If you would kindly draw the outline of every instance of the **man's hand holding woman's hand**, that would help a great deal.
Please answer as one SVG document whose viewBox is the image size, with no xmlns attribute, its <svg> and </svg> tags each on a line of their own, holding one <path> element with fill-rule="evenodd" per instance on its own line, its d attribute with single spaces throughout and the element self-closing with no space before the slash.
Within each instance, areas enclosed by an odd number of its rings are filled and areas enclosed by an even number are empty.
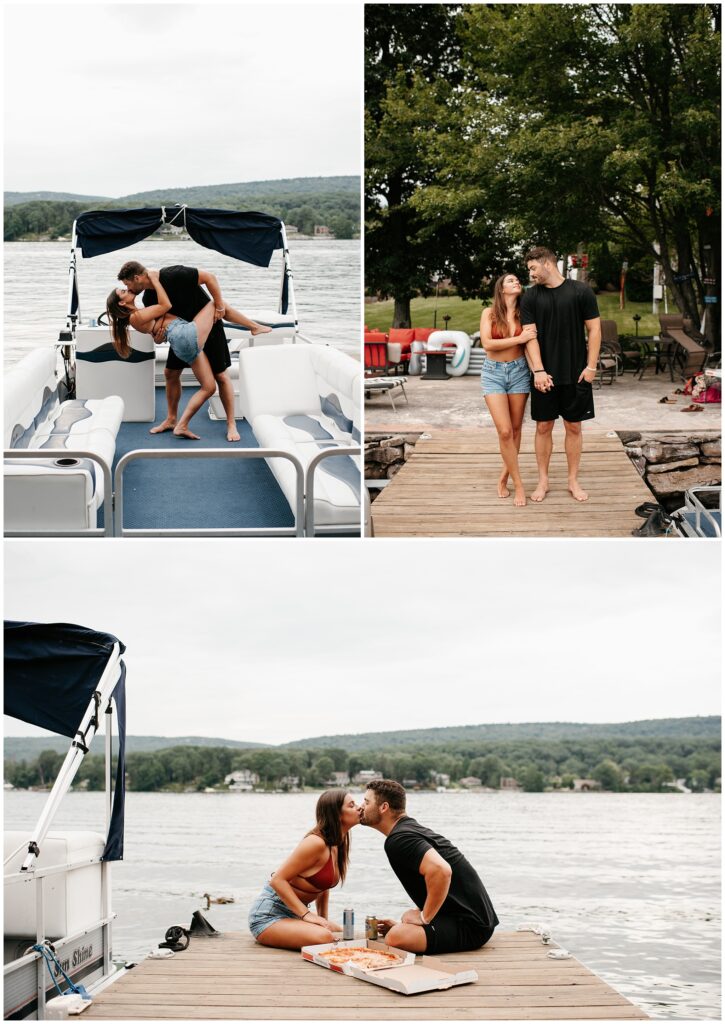
<svg viewBox="0 0 725 1024">
<path fill-rule="evenodd" d="M 542 392 L 548 392 L 554 385 L 553 380 L 549 374 L 544 371 L 542 372 L 534 373 L 534 385 L 536 389 Z"/>
</svg>

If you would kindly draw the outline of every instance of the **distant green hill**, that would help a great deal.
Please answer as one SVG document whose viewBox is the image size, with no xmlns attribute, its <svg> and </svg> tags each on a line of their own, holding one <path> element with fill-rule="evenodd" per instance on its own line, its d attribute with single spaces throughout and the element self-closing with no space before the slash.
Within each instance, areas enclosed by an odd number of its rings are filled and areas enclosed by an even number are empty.
<svg viewBox="0 0 725 1024">
<path fill-rule="evenodd" d="M 395 747 L 430 745 L 437 747 L 447 743 L 540 741 L 585 740 L 689 739 L 712 740 L 721 737 L 721 716 L 693 717 L 603 724 L 583 723 L 521 723 L 487 724 L 361 734 L 344 734 L 305 738 L 278 745 L 194 736 L 181 737 L 131 736 L 127 737 L 127 751 L 145 753 L 181 746 L 216 747 L 277 750 L 294 749 L 321 750 L 340 747 L 350 752 L 363 750 L 367 752 Z M 36 758 L 43 749 L 66 751 L 70 742 L 62 737 L 9 737 L 4 740 L 5 758 L 13 761 Z"/>
<path fill-rule="evenodd" d="M 384 732 L 322 736 L 293 741 L 282 746 L 289 748 L 343 748 L 349 751 L 364 750 L 368 751 L 395 746 L 481 741 L 513 741 L 530 740 L 547 741 L 620 738 L 625 739 L 652 738 L 698 738 L 709 739 L 719 737 L 721 729 L 721 716 L 707 716 L 604 724 L 590 723 L 520 723 L 486 724 Z"/>
<path fill-rule="evenodd" d="M 90 203 L 102 203 L 113 202 L 109 197 L 84 195 L 61 192 L 42 191 L 32 192 L 6 192 L 4 194 L 4 204 L 6 208 L 28 202 L 39 201 Z"/>
<path fill-rule="evenodd" d="M 73 196 L 68 193 L 5 193 L 4 241 L 52 239 L 70 233 L 74 219 L 85 210 L 169 206 L 183 202 L 189 206 L 258 211 L 277 216 L 289 226 L 297 227 L 302 234 L 312 234 L 315 226 L 323 224 L 329 227 L 338 239 L 349 239 L 360 235 L 360 178 L 353 176 L 330 176 L 199 186 L 183 186 L 152 190 L 115 198 Z"/>
<path fill-rule="evenodd" d="M 182 737 L 128 736 L 126 746 L 127 753 L 149 753 L 180 746 L 199 747 L 223 747 L 239 749 L 258 749 L 266 747 L 266 744 L 193 736 Z M 64 754 L 69 748 L 70 740 L 62 737 L 49 736 L 45 737 L 6 737 L 4 741 L 4 758 L 8 761 L 34 760 L 43 750 L 52 750 Z M 103 753 L 103 740 L 100 736 L 93 744 L 92 753 Z"/>
</svg>

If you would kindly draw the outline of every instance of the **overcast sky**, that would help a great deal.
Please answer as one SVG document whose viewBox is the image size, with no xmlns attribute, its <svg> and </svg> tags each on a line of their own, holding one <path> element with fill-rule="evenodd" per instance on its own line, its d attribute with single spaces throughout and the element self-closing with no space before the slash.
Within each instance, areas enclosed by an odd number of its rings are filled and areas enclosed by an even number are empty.
<svg viewBox="0 0 725 1024">
<path fill-rule="evenodd" d="M 268 3 L 262 4 L 5 4 L 5 190 L 13 191 L 45 190 L 115 196 L 164 187 L 361 173 L 362 5 L 353 3 Z"/>
<path fill-rule="evenodd" d="M 129 733 L 176 736 L 193 734 L 274 743 L 324 734 L 508 721 L 616 721 L 719 713 L 719 583 L 717 547 L 706 543 L 538 542 L 325 541 L 301 542 L 127 541 L 5 542 L 6 618 L 39 621 L 71 621 L 115 634 L 127 645 Z M 5 719 L 8 735 L 30 735 L 31 727 Z"/>
</svg>

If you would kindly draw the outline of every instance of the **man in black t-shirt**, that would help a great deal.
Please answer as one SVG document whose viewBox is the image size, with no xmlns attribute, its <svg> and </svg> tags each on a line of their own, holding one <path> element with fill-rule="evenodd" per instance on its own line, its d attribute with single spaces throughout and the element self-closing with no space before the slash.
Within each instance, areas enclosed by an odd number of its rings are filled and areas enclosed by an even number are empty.
<svg viewBox="0 0 725 1024">
<path fill-rule="evenodd" d="M 376 829 L 386 835 L 385 850 L 392 868 L 417 909 L 406 911 L 400 922 L 380 918 L 381 929 L 388 944 L 415 953 L 438 954 L 478 949 L 489 940 L 499 922 L 489 897 L 475 869 L 450 841 L 405 814 L 406 792 L 400 784 L 391 780 L 374 780 L 368 784 L 361 812 L 361 823 Z"/>
<path fill-rule="evenodd" d="M 226 371 L 232 365 L 222 319 L 226 306 L 215 274 L 201 269 L 177 265 L 159 269 L 160 280 L 172 303 L 172 313 L 190 322 L 212 300 L 215 306 L 215 321 L 204 345 L 204 350 L 216 380 L 227 421 L 227 440 L 232 442 L 241 440 L 236 427 L 233 384 Z M 179 404 L 182 394 L 181 373 L 188 366 L 170 349 L 165 369 L 167 415 L 163 422 L 152 428 L 151 433 L 160 433 L 174 429 L 177 422 Z M 128 289 L 137 295 L 143 292 L 142 304 L 149 306 L 157 303 L 157 297 L 145 268 L 135 261 L 128 261 L 119 272 L 119 278 Z"/>
<path fill-rule="evenodd" d="M 531 390 L 531 416 L 537 423 L 535 445 L 539 477 L 538 485 L 530 497 L 535 501 L 543 501 L 549 489 L 548 470 L 553 447 L 552 434 L 555 421 L 560 415 L 564 422 L 569 491 L 577 501 L 586 501 L 588 497 L 578 480 L 582 449 L 581 422 L 594 417 L 592 388 L 601 344 L 601 323 L 596 298 L 591 288 L 583 282 L 564 279 L 558 269 L 555 254 L 543 247 L 535 247 L 527 253 L 526 260 L 533 286 L 522 295 L 520 311 L 522 325 L 535 324 L 544 368 L 553 380 L 553 387 L 547 391 Z"/>
</svg>

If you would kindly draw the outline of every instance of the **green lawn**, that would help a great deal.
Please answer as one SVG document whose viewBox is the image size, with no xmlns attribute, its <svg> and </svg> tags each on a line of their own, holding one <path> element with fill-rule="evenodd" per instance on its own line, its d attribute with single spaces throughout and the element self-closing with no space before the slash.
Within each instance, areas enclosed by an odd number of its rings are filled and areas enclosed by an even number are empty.
<svg viewBox="0 0 725 1024">
<path fill-rule="evenodd" d="M 651 303 L 627 302 L 624 312 L 619 309 L 619 295 L 601 292 L 596 296 L 602 318 L 615 320 L 620 334 L 635 334 L 635 325 L 632 317 L 636 312 L 643 318 L 639 323 L 639 335 L 649 335 L 659 332 L 658 320 L 651 312 Z M 480 300 L 463 300 L 457 297 L 445 297 L 437 300 L 437 328 L 444 329 L 446 325 L 442 317 L 447 313 L 451 318 L 447 325 L 449 330 L 462 330 L 472 335 L 479 327 L 482 304 Z M 391 301 L 365 304 L 365 324 L 371 329 L 390 330 L 394 305 Z M 414 299 L 411 304 L 412 325 L 418 327 L 433 327 L 433 318 L 436 301 L 434 297 Z"/>
</svg>

